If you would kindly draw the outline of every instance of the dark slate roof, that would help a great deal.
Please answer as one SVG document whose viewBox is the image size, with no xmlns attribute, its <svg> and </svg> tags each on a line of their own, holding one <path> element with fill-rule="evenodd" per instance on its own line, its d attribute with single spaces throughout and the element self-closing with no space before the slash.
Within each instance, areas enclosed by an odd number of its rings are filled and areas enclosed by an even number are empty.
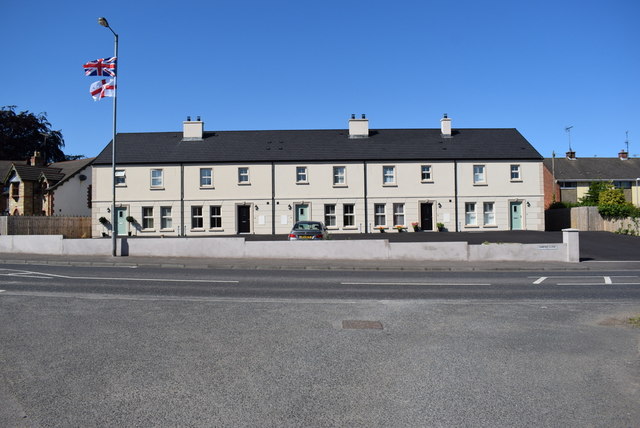
<svg viewBox="0 0 640 428">
<path fill-rule="evenodd" d="M 13 164 L 20 165 L 24 165 L 28 162 L 26 161 L 18 161 L 4 160 L 0 160 L 0 183 L 4 183 L 5 178 L 6 179 L 9 172 L 10 171 Z"/>
<path fill-rule="evenodd" d="M 331 161 L 436 160 L 512 160 L 543 160 L 537 150 L 515 129 L 454 129 L 452 138 L 442 138 L 440 129 L 381 129 L 371 131 L 368 139 L 348 139 L 348 130 L 225 131 L 204 132 L 203 141 L 182 141 L 182 132 L 144 133 L 125 133 L 117 135 L 117 164 L 150 164 L 252 162 L 290 161 Z M 111 164 L 111 142 L 96 158 L 94 164 Z"/>
<path fill-rule="evenodd" d="M 50 189 L 59 186 L 80 172 L 85 168 L 93 163 L 95 157 L 89 158 L 68 161 L 58 162 L 50 164 L 48 167 L 60 169 L 61 177 L 56 179 L 56 176 L 51 175 L 51 176 L 44 172 L 45 177 L 51 182 L 58 182 L 54 185 L 50 185 Z"/>
<path fill-rule="evenodd" d="M 51 174 L 60 173 L 61 170 L 58 168 L 51 168 L 43 166 L 39 167 L 28 165 L 15 165 L 14 167 L 18 175 L 22 181 L 37 181 L 42 173 L 47 172 Z"/>
<path fill-rule="evenodd" d="M 558 180 L 570 181 L 593 180 L 635 180 L 640 177 L 640 158 L 631 158 L 624 160 L 617 158 L 578 158 L 571 160 L 564 158 L 555 158 L 555 178 Z M 544 164 L 549 171 L 552 171 L 552 158 L 544 158 Z"/>
</svg>

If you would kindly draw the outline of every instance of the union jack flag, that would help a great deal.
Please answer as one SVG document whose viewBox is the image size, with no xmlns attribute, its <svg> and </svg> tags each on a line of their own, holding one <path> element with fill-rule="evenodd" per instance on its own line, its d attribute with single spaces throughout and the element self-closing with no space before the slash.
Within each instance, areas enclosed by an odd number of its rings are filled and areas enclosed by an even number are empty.
<svg viewBox="0 0 640 428">
<path fill-rule="evenodd" d="M 92 61 L 90 61 L 83 65 L 85 72 L 85 76 L 105 76 L 116 77 L 116 57 L 112 57 L 110 58 L 103 58 Z"/>
</svg>

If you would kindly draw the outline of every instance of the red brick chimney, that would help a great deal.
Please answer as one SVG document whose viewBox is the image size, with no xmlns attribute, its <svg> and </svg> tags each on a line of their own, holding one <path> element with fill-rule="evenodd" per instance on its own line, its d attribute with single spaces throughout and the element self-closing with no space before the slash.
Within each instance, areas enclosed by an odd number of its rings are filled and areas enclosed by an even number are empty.
<svg viewBox="0 0 640 428">
<path fill-rule="evenodd" d="M 30 159 L 30 165 L 33 166 L 44 166 L 44 160 L 41 155 L 40 151 L 35 151 L 33 155 Z"/>
</svg>

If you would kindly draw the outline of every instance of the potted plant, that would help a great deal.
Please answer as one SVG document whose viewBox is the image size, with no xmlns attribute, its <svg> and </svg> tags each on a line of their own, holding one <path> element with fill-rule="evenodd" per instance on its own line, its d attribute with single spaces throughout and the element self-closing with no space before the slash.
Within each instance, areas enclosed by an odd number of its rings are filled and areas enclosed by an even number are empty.
<svg viewBox="0 0 640 428">
<path fill-rule="evenodd" d="M 385 233 L 386 227 L 382 226 L 377 226 L 373 228 L 377 230 L 381 233 Z"/>
<path fill-rule="evenodd" d="M 414 232 L 416 232 L 420 231 L 420 229 L 419 222 L 412 222 L 411 225 L 413 228 Z"/>
<path fill-rule="evenodd" d="M 441 232 L 445 230 L 445 227 L 443 223 L 439 222 L 436 225 L 438 231 Z"/>
<path fill-rule="evenodd" d="M 399 233 L 404 232 L 407 228 L 406 226 L 402 225 L 395 225 L 394 227 L 398 232 Z"/>
</svg>

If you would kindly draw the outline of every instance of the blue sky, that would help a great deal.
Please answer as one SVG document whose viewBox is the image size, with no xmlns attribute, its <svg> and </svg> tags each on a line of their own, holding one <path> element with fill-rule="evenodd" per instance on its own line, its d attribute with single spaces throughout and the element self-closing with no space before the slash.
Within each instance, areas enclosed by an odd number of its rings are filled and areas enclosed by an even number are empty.
<svg viewBox="0 0 640 428">
<path fill-rule="evenodd" d="M 186 116 L 202 116 L 206 130 L 293 129 L 345 129 L 351 113 L 366 113 L 372 128 L 437 128 L 444 112 L 452 118 L 453 128 L 516 128 L 546 157 L 565 154 L 569 142 L 565 127 L 572 126 L 571 137 L 577 156 L 613 157 L 625 146 L 625 131 L 629 131 L 629 154 L 640 156 L 640 28 L 637 24 L 640 2 L 634 0 L 580 1 L 450 0 L 394 1 L 227 1 L 153 2 L 144 0 L 103 2 L 4 0 L 0 3 L 0 30 L 3 40 L 0 103 L 37 113 L 46 112 L 53 128 L 61 130 L 65 139 L 65 153 L 96 156 L 109 141 L 112 133 L 112 99 L 93 102 L 88 87 L 98 78 L 83 76 L 82 64 L 90 60 L 113 55 L 113 34 L 96 22 L 103 15 L 119 35 L 118 132 L 180 131 Z"/>
</svg>

